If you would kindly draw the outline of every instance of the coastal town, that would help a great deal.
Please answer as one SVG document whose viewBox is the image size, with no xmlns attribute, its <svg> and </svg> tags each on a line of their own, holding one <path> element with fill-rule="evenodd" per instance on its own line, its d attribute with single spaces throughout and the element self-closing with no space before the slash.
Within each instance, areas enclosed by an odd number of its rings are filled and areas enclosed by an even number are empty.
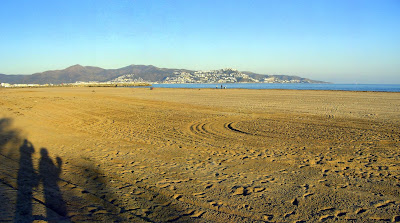
<svg viewBox="0 0 400 223">
<path fill-rule="evenodd" d="M 297 79 L 289 80 L 285 80 L 279 79 L 275 77 L 267 75 L 262 75 L 266 77 L 264 77 L 257 79 L 250 76 L 235 69 L 231 68 L 225 68 L 223 69 L 207 71 L 182 72 L 174 72 L 174 76 L 170 77 L 166 77 L 162 83 L 237 83 L 239 82 L 244 83 L 248 82 L 249 83 L 301 83 L 301 80 Z"/>
<path fill-rule="evenodd" d="M 170 77 L 166 77 L 163 83 L 224 83 L 247 82 L 259 82 L 259 81 L 244 74 L 235 69 L 229 68 L 216 70 L 206 71 L 182 72 L 174 72 L 174 76 Z"/>
</svg>

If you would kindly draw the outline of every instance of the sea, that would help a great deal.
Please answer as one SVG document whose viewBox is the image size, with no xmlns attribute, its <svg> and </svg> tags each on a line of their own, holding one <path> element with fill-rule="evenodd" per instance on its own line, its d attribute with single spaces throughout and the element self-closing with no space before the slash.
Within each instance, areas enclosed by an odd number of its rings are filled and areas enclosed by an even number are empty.
<svg viewBox="0 0 400 223">
<path fill-rule="evenodd" d="M 216 88 L 221 89 L 221 84 L 223 89 L 233 89 L 281 89 L 304 90 L 326 90 L 349 91 L 359 91 L 382 92 L 400 92 L 400 84 L 318 84 L 296 83 L 292 84 L 288 83 L 282 83 L 284 84 L 276 83 L 224 83 L 220 84 L 152 84 L 152 88 L 188 88 L 207 89 Z"/>
</svg>

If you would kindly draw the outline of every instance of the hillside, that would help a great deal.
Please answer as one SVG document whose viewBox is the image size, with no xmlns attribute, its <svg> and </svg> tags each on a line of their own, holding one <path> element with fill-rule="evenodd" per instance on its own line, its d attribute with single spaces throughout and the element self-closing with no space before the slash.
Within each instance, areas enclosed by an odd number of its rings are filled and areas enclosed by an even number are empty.
<svg viewBox="0 0 400 223">
<path fill-rule="evenodd" d="M 159 68 L 151 65 L 131 65 L 117 69 L 104 69 L 99 67 L 75 65 L 62 70 L 52 70 L 39 73 L 35 73 L 31 75 L 10 75 L 0 74 L 0 82 L 14 84 L 45 84 L 49 83 L 54 84 L 82 82 L 87 82 L 91 81 L 100 82 L 116 81 L 119 80 L 148 82 L 171 83 L 224 83 L 247 82 L 287 83 L 326 83 L 324 82 L 312 80 L 295 76 L 277 75 L 264 75 L 251 72 L 241 72 L 230 68 L 208 71 L 199 71 L 180 69 Z"/>
</svg>

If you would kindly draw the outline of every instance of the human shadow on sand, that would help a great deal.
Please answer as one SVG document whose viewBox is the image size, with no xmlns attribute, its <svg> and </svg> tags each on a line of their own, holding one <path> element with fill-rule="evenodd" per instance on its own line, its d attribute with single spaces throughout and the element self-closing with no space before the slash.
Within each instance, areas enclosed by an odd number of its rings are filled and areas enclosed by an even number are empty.
<svg viewBox="0 0 400 223">
<path fill-rule="evenodd" d="M 25 139 L 22 145 L 19 149 L 20 153 L 19 163 L 19 167 L 17 179 L 18 190 L 17 191 L 17 201 L 15 213 L 15 222 L 30 222 L 34 220 L 32 210 L 33 192 L 34 188 L 38 186 L 38 176 L 33 167 L 32 155 L 35 151 L 34 147 L 29 141 Z"/>
<path fill-rule="evenodd" d="M 17 179 L 17 198 L 14 219 L 15 222 L 31 222 L 35 220 L 45 220 L 51 222 L 59 222 L 67 219 L 67 210 L 66 205 L 59 187 L 57 184 L 61 171 L 62 160 L 58 156 L 56 159 L 57 164 L 55 164 L 49 156 L 47 149 L 42 148 L 40 152 L 41 156 L 39 163 L 39 173 L 34 168 L 32 156 L 34 154 L 35 150 L 31 142 L 25 139 L 20 149 L 19 167 Z M 33 214 L 33 203 L 35 202 L 44 205 L 46 212 L 46 216 L 36 215 Z M 34 192 L 38 187 L 42 183 L 43 187 L 44 202 L 33 196 Z"/>
<path fill-rule="evenodd" d="M 17 192 L 13 187 L 16 183 L 17 179 L 13 176 L 17 176 L 18 164 L 18 159 L 16 155 L 12 161 L 11 157 L 19 152 L 18 149 L 21 143 L 18 130 L 12 128 L 12 119 L 6 118 L 1 118 L 0 121 L 0 222 L 6 221 L 8 222 L 12 222 L 14 218 L 15 207 L 15 203 Z M 29 211 L 29 207 L 25 208 Z"/>
<path fill-rule="evenodd" d="M 49 156 L 47 149 L 41 148 L 41 156 L 39 162 L 39 168 L 35 169 L 38 157 L 34 155 L 36 151 L 32 143 L 28 140 L 21 137 L 19 130 L 12 127 L 12 119 L 6 118 L 0 119 L 0 222 L 4 221 L 9 222 L 32 222 L 35 220 L 43 220 L 51 222 L 58 222 L 68 220 L 66 204 L 63 199 L 61 191 L 57 184 L 61 171 L 62 160 L 57 156 L 55 165 L 53 161 Z M 37 211 L 39 206 L 46 210 L 46 213 Z M 40 198 L 41 188 L 43 188 L 44 201 Z"/>
<path fill-rule="evenodd" d="M 128 178 L 121 174 L 114 174 L 109 171 L 111 167 L 103 167 L 90 156 L 85 157 L 79 160 L 65 162 L 66 167 L 63 167 L 63 160 L 59 157 L 53 159 L 49 150 L 43 147 L 39 150 L 28 140 L 21 136 L 19 130 L 12 128 L 12 119 L 0 119 L 0 222 L 32 222 L 39 220 L 50 222 L 81 222 L 85 221 L 114 222 L 164 222 L 171 221 L 190 222 L 194 221 L 184 212 L 185 203 L 181 204 L 158 188 L 149 186 L 131 171 Z M 61 178 L 62 168 L 68 170 L 66 177 Z"/>
<path fill-rule="evenodd" d="M 53 221 L 58 220 L 64 220 L 67 216 L 67 210 L 65 201 L 63 199 L 62 194 L 58 185 L 59 178 L 61 171 L 62 161 L 60 157 L 56 157 L 56 165 L 49 156 L 47 149 L 41 148 L 40 152 L 41 156 L 39 163 L 39 178 L 43 185 L 43 190 L 45 201 L 47 220 Z"/>
</svg>

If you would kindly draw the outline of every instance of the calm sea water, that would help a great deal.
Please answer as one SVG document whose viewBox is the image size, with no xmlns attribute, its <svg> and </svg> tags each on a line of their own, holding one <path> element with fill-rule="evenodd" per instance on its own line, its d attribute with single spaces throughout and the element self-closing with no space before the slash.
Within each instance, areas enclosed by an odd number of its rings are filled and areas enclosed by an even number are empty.
<svg viewBox="0 0 400 223">
<path fill-rule="evenodd" d="M 400 84 L 280 84 L 258 83 L 229 83 L 225 84 L 222 84 L 222 86 L 228 89 L 283 89 L 306 90 L 330 90 L 353 91 L 368 91 L 391 92 L 400 92 Z M 154 84 L 153 83 L 152 87 L 157 88 L 221 88 L 221 84 Z"/>
</svg>

